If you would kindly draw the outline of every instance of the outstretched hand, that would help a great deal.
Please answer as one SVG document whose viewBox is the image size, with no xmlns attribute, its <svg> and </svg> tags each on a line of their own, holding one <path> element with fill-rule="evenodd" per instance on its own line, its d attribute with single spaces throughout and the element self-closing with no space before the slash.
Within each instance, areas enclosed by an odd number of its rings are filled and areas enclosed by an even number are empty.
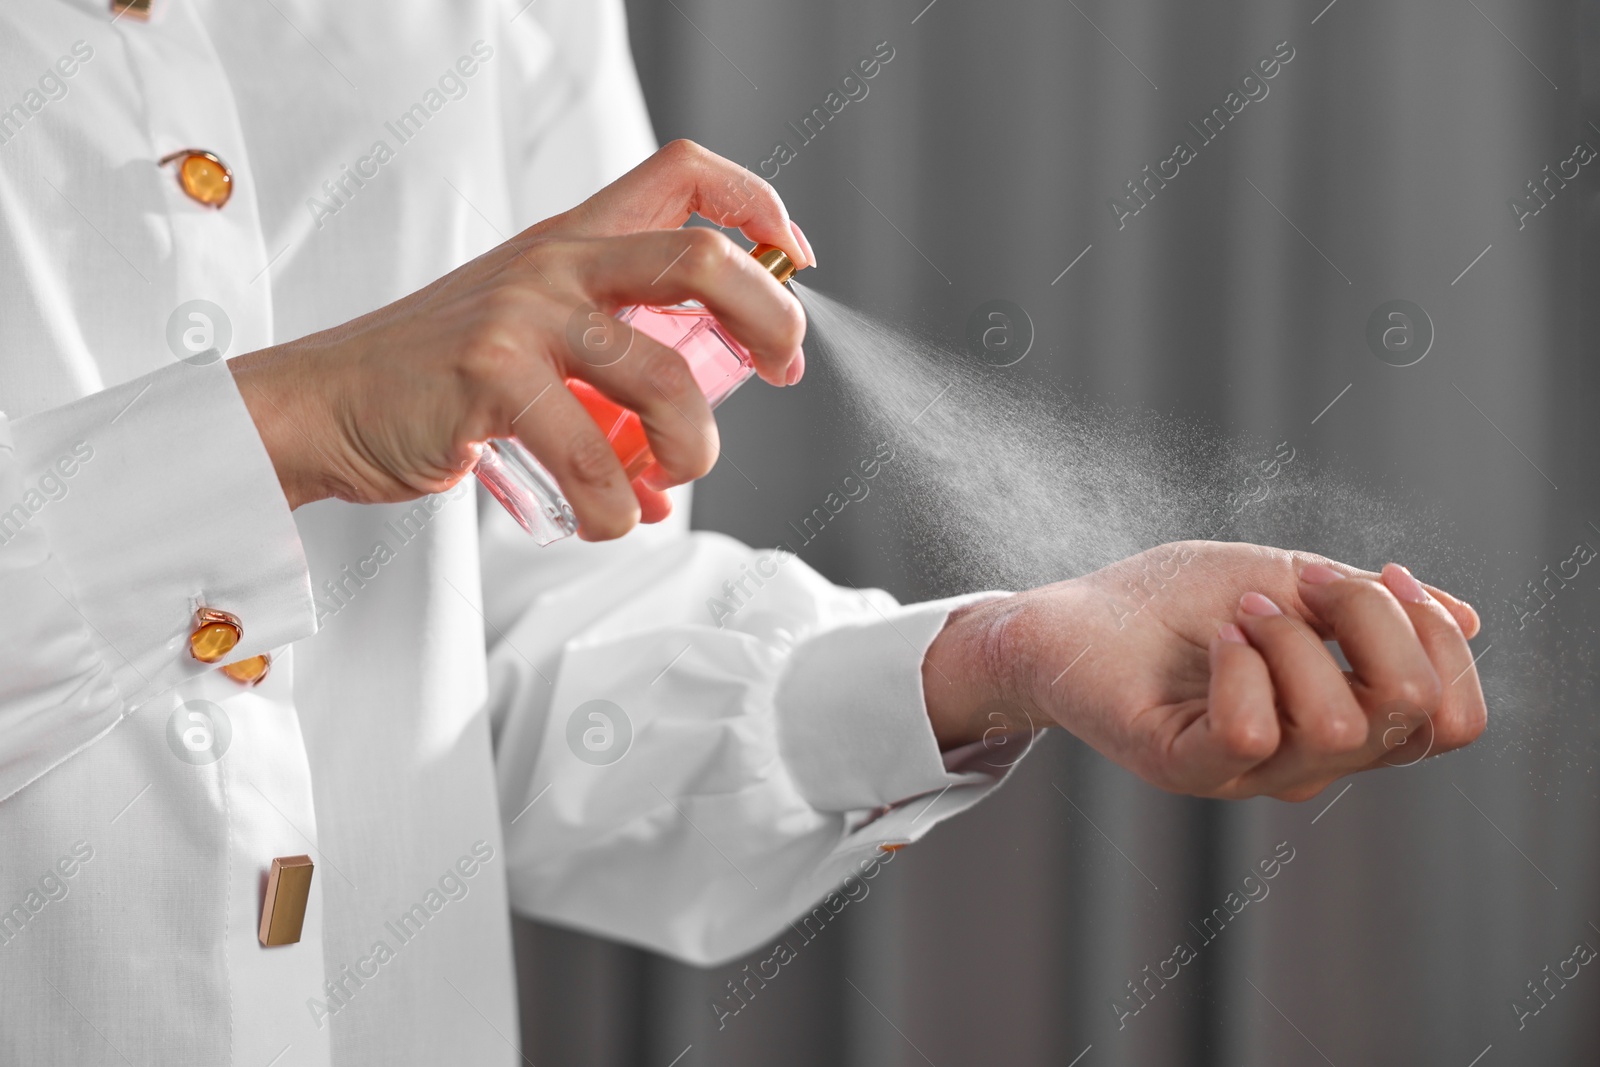
<svg viewBox="0 0 1600 1067">
<path fill-rule="evenodd" d="M 1121 765 L 1166 790 L 1215 797 L 1266 795 L 1292 800 L 1309 799 L 1341 776 L 1380 766 L 1403 766 L 1466 745 L 1484 730 L 1487 712 L 1467 639 L 1479 631 L 1478 615 L 1464 601 L 1422 584 L 1396 563 L 1375 574 L 1309 554 L 1235 543 L 1182 542 L 1155 548 L 1083 577 L 971 607 L 953 616 L 924 659 L 923 677 L 934 730 L 946 747 L 977 739 L 1002 720 L 1010 730 L 1060 724 Z M 1352 669 L 1344 672 L 1322 642 L 1335 639 Z"/>
</svg>

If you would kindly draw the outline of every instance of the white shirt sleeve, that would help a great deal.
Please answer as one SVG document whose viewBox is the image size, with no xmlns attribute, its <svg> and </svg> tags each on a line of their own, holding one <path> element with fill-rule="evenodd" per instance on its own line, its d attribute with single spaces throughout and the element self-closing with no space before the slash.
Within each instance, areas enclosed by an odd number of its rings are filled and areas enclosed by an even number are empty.
<svg viewBox="0 0 1600 1067">
<path fill-rule="evenodd" d="M 562 561 L 532 561 L 490 506 L 485 511 L 486 614 L 490 621 L 490 705 L 513 905 L 525 914 L 619 938 L 698 963 L 718 962 L 752 949 L 889 846 L 911 843 L 994 788 L 1014 759 L 986 761 L 982 748 L 940 755 L 924 706 L 920 672 L 924 653 L 952 608 L 975 597 L 903 607 L 882 591 L 834 586 L 790 553 L 753 550 L 720 535 L 648 530 L 636 544 L 554 546 L 573 565 L 567 580 L 551 581 Z M 544 589 L 514 612 L 508 604 L 531 579 L 511 573 L 519 559 L 542 570 Z"/>
<path fill-rule="evenodd" d="M 0 800 L 10 795 L 107 732 L 140 703 L 214 666 L 191 658 L 187 643 L 197 606 L 229 610 L 242 621 L 243 639 L 225 661 L 247 658 L 308 635 L 314 630 L 309 580 L 299 538 L 274 470 L 224 361 L 202 366 L 178 363 L 101 392 L 9 423 L 0 415 L 0 672 Z"/>
</svg>

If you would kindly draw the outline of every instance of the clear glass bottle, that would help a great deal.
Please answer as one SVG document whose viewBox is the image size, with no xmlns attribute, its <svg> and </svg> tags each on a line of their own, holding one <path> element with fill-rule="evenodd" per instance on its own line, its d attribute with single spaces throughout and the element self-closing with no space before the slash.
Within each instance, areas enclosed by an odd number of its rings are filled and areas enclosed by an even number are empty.
<svg viewBox="0 0 1600 1067">
<path fill-rule="evenodd" d="M 755 372 L 751 357 L 702 304 L 692 301 L 668 307 L 632 306 L 616 313 L 615 318 L 657 341 L 678 351 L 685 359 L 709 404 L 714 409 Z M 544 545 L 576 533 L 578 521 L 551 473 L 518 441 L 508 437 L 489 440 L 476 467 L 476 474 L 486 488 L 539 544 Z M 630 480 L 637 478 L 654 460 L 637 414 L 604 396 L 589 383 L 569 377 L 565 384 L 604 432 Z M 771 245 L 759 245 L 750 253 L 782 283 L 788 282 L 796 267 L 783 251 Z"/>
</svg>

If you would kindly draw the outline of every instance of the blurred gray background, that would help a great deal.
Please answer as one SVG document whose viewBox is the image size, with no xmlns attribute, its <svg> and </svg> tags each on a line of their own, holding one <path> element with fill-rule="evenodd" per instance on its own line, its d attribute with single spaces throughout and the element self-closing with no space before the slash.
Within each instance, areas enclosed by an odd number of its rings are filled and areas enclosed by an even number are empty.
<svg viewBox="0 0 1600 1067">
<path fill-rule="evenodd" d="M 1492 726 L 1472 749 L 1410 769 L 1366 775 L 1305 804 L 1208 802 L 1160 794 L 1060 732 L 1047 736 L 998 795 L 907 851 L 757 999 L 719 1030 L 708 1003 L 745 962 L 703 971 L 536 923 L 517 925 L 526 1057 L 545 1065 L 991 1065 L 1593 1064 L 1600 1061 L 1600 965 L 1544 985 L 1540 1011 L 1527 986 L 1564 967 L 1581 941 L 1600 948 L 1600 861 L 1592 650 L 1600 569 L 1586 569 L 1523 627 L 1528 587 L 1600 537 L 1596 483 L 1595 218 L 1600 159 L 1571 170 L 1579 142 L 1600 147 L 1595 4 L 1506 0 L 1169 1 L 630 0 L 634 48 L 659 138 L 690 137 L 754 169 L 879 41 L 895 58 L 774 181 L 819 252 L 813 287 L 960 349 L 969 313 L 992 297 L 1020 304 L 1037 332 L 1026 360 L 994 373 L 997 388 L 1062 391 L 1113 411 L 1171 416 L 1230 441 L 1290 441 L 1312 469 L 1405 509 L 1407 534 L 1365 528 L 1336 494 L 1235 532 L 1376 565 L 1395 557 L 1477 603 Z M 764 545 L 785 537 L 783 518 L 808 511 L 870 433 L 841 401 L 841 381 L 816 354 L 799 390 L 747 389 L 719 413 L 727 462 L 698 489 L 696 524 Z M 917 598 L 967 589 L 990 578 L 935 559 L 888 471 L 873 493 L 802 553 L 829 577 Z M 1160 159 L 1284 40 L 1295 53 L 1257 100 L 1122 229 L 1109 201 Z M 1280 841 L 1296 859 L 1123 1029 L 1112 1004 L 1200 923 Z M 1426 359 L 1406 368 L 1380 362 L 1364 338 L 1370 314 L 1394 298 L 1421 305 L 1436 331 Z"/>
</svg>

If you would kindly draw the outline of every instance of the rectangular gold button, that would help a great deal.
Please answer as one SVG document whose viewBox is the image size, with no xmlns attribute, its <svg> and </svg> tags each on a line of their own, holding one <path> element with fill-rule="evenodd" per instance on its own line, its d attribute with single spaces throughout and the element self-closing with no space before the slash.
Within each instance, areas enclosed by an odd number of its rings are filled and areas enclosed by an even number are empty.
<svg viewBox="0 0 1600 1067">
<path fill-rule="evenodd" d="M 308 855 L 273 858 L 263 905 L 258 937 L 262 946 L 275 946 L 297 943 L 300 939 L 313 873 L 313 863 Z"/>
</svg>

